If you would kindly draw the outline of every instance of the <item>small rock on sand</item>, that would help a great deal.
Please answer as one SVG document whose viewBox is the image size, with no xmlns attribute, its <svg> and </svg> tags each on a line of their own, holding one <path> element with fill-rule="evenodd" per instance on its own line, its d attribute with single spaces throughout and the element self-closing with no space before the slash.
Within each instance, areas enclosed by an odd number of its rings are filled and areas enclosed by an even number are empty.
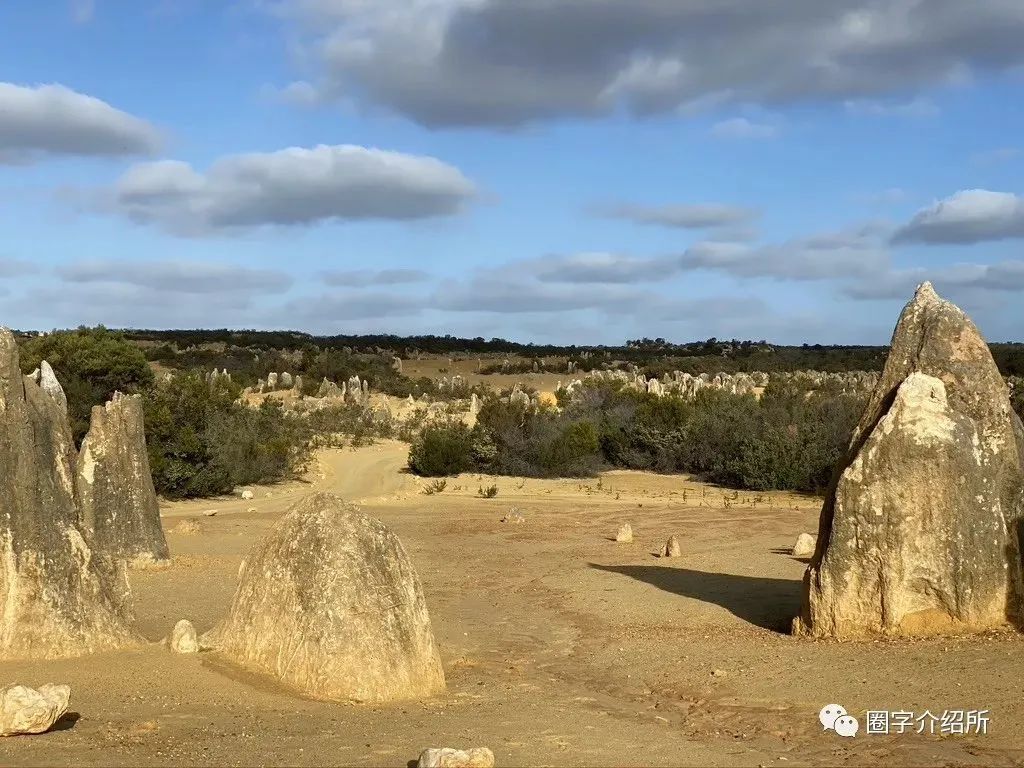
<svg viewBox="0 0 1024 768">
<path fill-rule="evenodd" d="M 218 510 L 214 509 L 209 509 L 211 510 L 206 510 L 202 513 L 206 516 L 213 517 L 211 516 L 216 516 L 218 512 Z"/>
<path fill-rule="evenodd" d="M 254 498 L 254 494 L 252 490 L 246 489 L 241 492 L 241 498 L 244 500 L 250 500 Z"/>
<path fill-rule="evenodd" d="M 417 768 L 493 768 L 495 761 L 493 753 L 489 748 L 484 747 L 461 750 L 446 748 L 427 748 L 420 754 L 417 764 Z"/>
<path fill-rule="evenodd" d="M 36 734 L 46 732 L 67 710 L 70 697 L 70 685 L 45 684 L 37 690 L 23 685 L 11 685 L 0 690 L 0 736 L 10 736 L 24 734 Z"/>
<path fill-rule="evenodd" d="M 633 542 L 633 532 L 630 523 L 624 523 L 619 529 L 615 538 L 616 542 L 624 543 Z"/>
<path fill-rule="evenodd" d="M 199 645 L 196 631 L 192 623 L 186 619 L 182 619 L 176 623 L 170 636 L 168 644 L 171 651 L 176 653 L 187 654 L 195 653 L 199 651 Z"/>
<path fill-rule="evenodd" d="M 501 520 L 502 523 L 525 523 L 525 516 L 516 508 L 513 507 Z"/>
<path fill-rule="evenodd" d="M 680 557 L 682 553 L 680 544 L 677 536 L 673 535 L 667 540 L 662 552 L 662 557 Z"/>
<path fill-rule="evenodd" d="M 801 533 L 798 537 L 792 549 L 792 556 L 797 557 L 810 557 L 814 553 L 816 545 L 816 536 L 806 533 Z"/>
</svg>

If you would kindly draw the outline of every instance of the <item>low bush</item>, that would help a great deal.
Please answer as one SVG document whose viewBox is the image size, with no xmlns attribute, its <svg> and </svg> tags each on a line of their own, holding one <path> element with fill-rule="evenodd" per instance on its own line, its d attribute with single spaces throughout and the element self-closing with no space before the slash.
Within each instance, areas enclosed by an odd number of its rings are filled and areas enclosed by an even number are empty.
<svg viewBox="0 0 1024 768">
<path fill-rule="evenodd" d="M 223 494 L 239 485 L 272 482 L 290 477 L 303 469 L 310 454 L 308 431 L 299 419 L 287 416 L 280 403 L 268 399 L 258 408 L 251 408 L 238 403 L 239 385 L 222 378 L 208 384 L 200 374 L 181 374 L 156 386 L 144 400 L 147 442 L 151 469 L 156 490 L 167 498 L 182 498 Z"/>
<path fill-rule="evenodd" d="M 465 425 L 458 422 L 445 422 L 426 426 L 412 444 L 408 460 L 410 468 L 417 474 L 425 476 L 438 476 L 455 475 L 473 469 L 471 430 Z"/>
</svg>

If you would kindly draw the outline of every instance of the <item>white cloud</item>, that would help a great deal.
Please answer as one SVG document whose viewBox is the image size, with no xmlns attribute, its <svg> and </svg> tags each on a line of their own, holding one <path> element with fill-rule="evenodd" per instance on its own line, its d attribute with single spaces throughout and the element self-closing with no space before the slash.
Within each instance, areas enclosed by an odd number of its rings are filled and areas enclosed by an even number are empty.
<svg viewBox="0 0 1024 768">
<path fill-rule="evenodd" d="M 159 149 L 162 141 L 159 132 L 146 121 L 119 110 L 100 100 L 77 92 L 60 85 L 45 85 L 30 87 L 0 82 L 0 160 L 19 163 L 33 161 L 48 155 L 123 156 L 152 154 Z"/>
<path fill-rule="evenodd" d="M 704 269 L 722 272 L 738 277 L 763 277 L 798 281 L 837 280 L 872 274 L 889 268 L 889 256 L 879 241 L 875 227 L 868 227 L 796 238 L 780 244 L 754 245 L 736 242 L 704 241 L 689 247 L 679 259 L 680 268 L 688 270 Z"/>
<path fill-rule="evenodd" d="M 893 241 L 899 243 L 951 244 L 957 243 L 964 244 L 1024 237 L 1024 198 L 1012 193 L 998 192 L 981 189 L 960 191 L 920 211 L 904 226 L 894 234 Z"/>
<path fill-rule="evenodd" d="M 753 122 L 743 117 L 736 117 L 719 122 L 712 126 L 710 134 L 716 138 L 740 140 L 747 139 L 769 139 L 778 136 L 778 129 L 774 126 L 767 124 Z"/>
<path fill-rule="evenodd" d="M 140 164 L 129 169 L 105 195 L 101 210 L 119 213 L 140 224 L 154 225 L 176 235 L 197 236 L 268 226 L 294 226 L 329 221 L 353 221 L 375 219 L 409 220 L 457 214 L 476 193 L 476 187 L 456 168 L 431 157 L 410 155 L 352 145 L 318 146 L 311 149 L 291 148 L 274 152 L 228 156 L 217 161 L 203 174 L 184 162 L 168 161 Z"/>
<path fill-rule="evenodd" d="M 851 114 L 861 116 L 884 117 L 900 117 L 919 118 L 934 117 L 939 114 L 939 109 L 933 102 L 925 98 L 918 97 L 907 101 L 852 100 L 845 102 L 845 109 Z"/>
<path fill-rule="evenodd" d="M 278 293 L 286 291 L 292 284 L 292 278 L 279 271 L 244 267 L 230 264 L 187 261 L 149 261 L 95 260 L 68 264 L 57 269 L 57 273 L 65 283 L 98 283 L 128 285 L 172 293 L 203 294 L 245 294 Z"/>
<path fill-rule="evenodd" d="M 623 284 L 655 281 L 666 278 L 678 269 L 673 258 L 637 258 L 608 253 L 580 253 L 558 257 L 551 257 L 520 263 L 523 272 L 533 272 L 540 282 L 583 284 Z"/>
<path fill-rule="evenodd" d="M 682 204 L 655 206 L 623 204 L 593 207 L 593 212 L 600 216 L 630 220 L 636 223 L 688 229 L 700 229 L 749 224 L 758 218 L 760 212 L 738 206 L 718 204 Z"/>
<path fill-rule="evenodd" d="M 397 268 L 399 269 L 369 270 L 337 270 L 324 272 L 322 276 L 323 282 L 330 286 L 353 287 L 363 287 L 379 285 L 394 285 L 418 283 L 430 280 L 431 276 L 425 271 L 415 269 Z"/>
</svg>

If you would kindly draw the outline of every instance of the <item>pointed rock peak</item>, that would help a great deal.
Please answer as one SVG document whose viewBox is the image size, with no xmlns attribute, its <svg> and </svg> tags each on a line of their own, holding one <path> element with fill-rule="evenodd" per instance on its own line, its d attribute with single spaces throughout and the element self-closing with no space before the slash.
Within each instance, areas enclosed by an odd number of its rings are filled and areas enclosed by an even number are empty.
<svg viewBox="0 0 1024 768">
<path fill-rule="evenodd" d="M 50 364 L 46 360 L 42 360 L 38 371 L 38 375 L 33 374 L 34 379 L 39 385 L 58 405 L 63 413 L 66 415 L 68 409 L 66 396 Z"/>
<path fill-rule="evenodd" d="M 915 292 L 914 303 L 934 303 L 942 301 L 941 297 L 935 291 L 930 281 L 925 281 L 918 286 Z"/>
</svg>

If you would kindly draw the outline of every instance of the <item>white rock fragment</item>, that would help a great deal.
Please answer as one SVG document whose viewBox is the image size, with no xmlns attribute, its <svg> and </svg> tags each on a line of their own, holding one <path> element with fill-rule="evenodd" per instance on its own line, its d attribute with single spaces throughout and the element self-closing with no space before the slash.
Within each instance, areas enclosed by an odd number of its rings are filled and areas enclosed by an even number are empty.
<svg viewBox="0 0 1024 768">
<path fill-rule="evenodd" d="M 241 492 L 241 498 L 244 500 L 250 500 L 254 498 L 254 493 L 251 489 L 246 489 Z"/>
<path fill-rule="evenodd" d="M 195 628 L 191 622 L 183 618 L 175 624 L 169 639 L 169 647 L 172 652 L 183 654 L 197 653 L 200 649 Z"/>
<path fill-rule="evenodd" d="M 70 696 L 70 686 L 66 685 L 46 684 L 37 689 L 21 685 L 11 685 L 0 690 L 0 736 L 7 736 L 42 733 L 50 729 L 58 719 L 64 715 L 68 708 Z"/>
<path fill-rule="evenodd" d="M 488 748 L 484 747 L 461 750 L 446 747 L 444 748 L 429 748 L 424 750 L 419 757 L 416 768 L 493 768 L 495 764 L 495 759 L 492 751 Z"/>
<path fill-rule="evenodd" d="M 616 535 L 615 540 L 620 543 L 628 543 L 633 541 L 633 532 L 630 523 L 624 523 L 619 529 Z"/>
<path fill-rule="evenodd" d="M 792 549 L 792 557 L 809 557 L 813 555 L 816 545 L 816 536 L 806 533 L 801 533 L 798 537 Z"/>
</svg>

